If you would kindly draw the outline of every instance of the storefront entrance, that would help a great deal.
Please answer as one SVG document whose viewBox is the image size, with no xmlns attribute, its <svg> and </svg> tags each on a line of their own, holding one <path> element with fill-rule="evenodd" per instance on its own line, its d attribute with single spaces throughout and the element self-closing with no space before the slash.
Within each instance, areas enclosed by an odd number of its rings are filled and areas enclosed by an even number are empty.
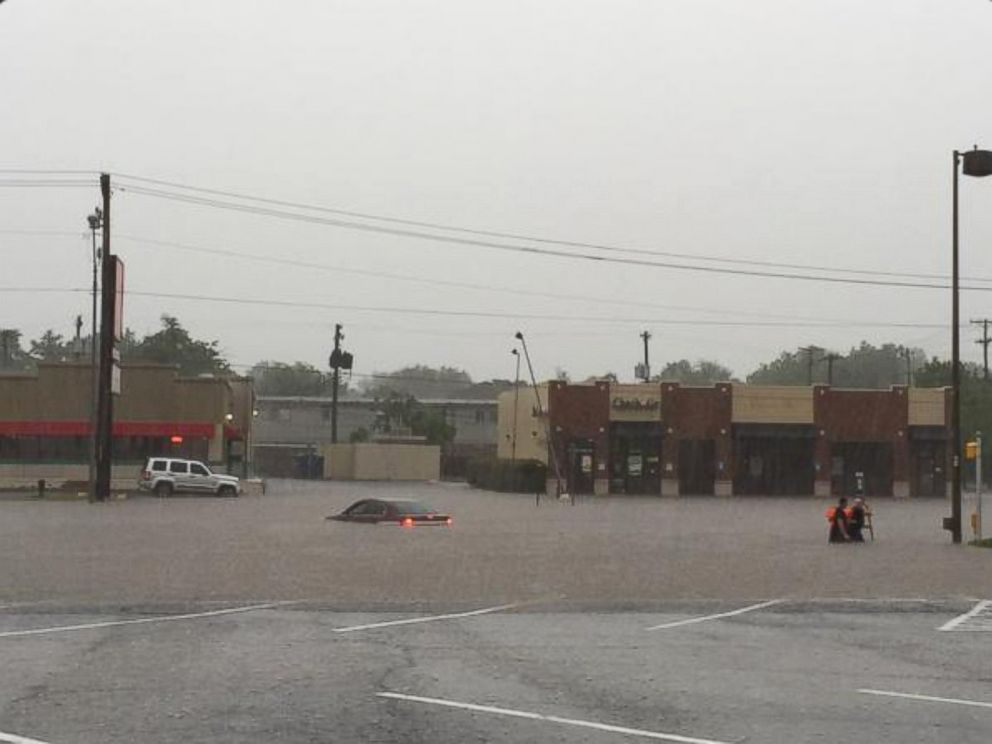
<svg viewBox="0 0 992 744">
<path fill-rule="evenodd" d="M 735 456 L 734 493 L 738 495 L 809 495 L 813 494 L 814 470 L 814 427 L 800 426 L 745 425 L 735 428 Z"/>
<path fill-rule="evenodd" d="M 661 453 L 662 431 L 660 423 L 654 422 L 614 422 L 611 427 L 610 450 L 610 492 L 620 494 L 639 494 L 660 495 L 661 481 L 661 469 L 660 465 Z"/>
<path fill-rule="evenodd" d="M 588 440 L 573 440 L 568 447 L 568 493 L 579 495 L 594 494 L 595 452 L 593 442 Z"/>
<path fill-rule="evenodd" d="M 875 442 L 845 442 L 833 444 L 831 450 L 831 488 L 834 495 L 854 496 L 857 492 L 859 478 L 863 480 L 866 496 L 890 496 L 893 492 L 892 468 L 893 464 L 893 449 L 891 443 Z"/>
<path fill-rule="evenodd" d="M 946 493 L 945 458 L 946 444 L 942 441 L 918 441 L 911 444 L 912 479 L 911 487 L 911 495 L 922 497 L 944 497 Z"/>
<path fill-rule="evenodd" d="M 684 439 L 679 442 L 679 494 L 684 495 L 714 495 L 716 470 L 715 455 L 715 442 L 711 439 Z"/>
</svg>

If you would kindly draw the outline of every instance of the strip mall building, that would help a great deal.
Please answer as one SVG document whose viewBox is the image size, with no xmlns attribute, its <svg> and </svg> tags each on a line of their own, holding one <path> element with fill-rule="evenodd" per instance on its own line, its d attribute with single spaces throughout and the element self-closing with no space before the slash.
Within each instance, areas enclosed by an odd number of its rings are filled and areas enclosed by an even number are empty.
<svg viewBox="0 0 992 744">
<path fill-rule="evenodd" d="M 241 476 L 247 467 L 254 400 L 251 379 L 233 377 L 182 377 L 174 367 L 148 364 L 124 364 L 121 375 L 121 394 L 115 396 L 113 434 L 114 478 L 134 478 L 145 458 L 157 455 L 198 459 Z M 90 366 L 84 363 L 39 363 L 36 373 L 0 374 L 0 481 L 22 481 L 40 478 L 53 479 L 86 480 L 88 468 L 92 376 Z"/>
<path fill-rule="evenodd" d="M 695 388 L 672 382 L 621 384 L 606 382 L 575 384 L 553 381 L 538 387 L 547 420 L 540 418 L 533 388 L 523 388 L 500 395 L 498 455 L 503 458 L 548 460 L 551 449 L 555 453 L 565 488 L 574 494 L 747 495 L 777 494 L 825 496 L 854 493 L 859 472 L 870 496 L 944 496 L 948 487 L 949 391 L 943 388 L 910 388 L 898 385 L 886 390 L 851 390 L 819 385 L 810 387 L 761 386 L 727 383 Z M 558 489 L 553 467 L 549 469 L 548 493 Z"/>
</svg>

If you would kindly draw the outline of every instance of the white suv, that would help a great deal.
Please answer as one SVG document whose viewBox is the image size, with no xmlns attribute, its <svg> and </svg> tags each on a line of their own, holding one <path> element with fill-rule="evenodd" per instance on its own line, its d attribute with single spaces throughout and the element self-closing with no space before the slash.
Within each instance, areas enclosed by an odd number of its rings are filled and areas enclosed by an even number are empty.
<svg viewBox="0 0 992 744">
<path fill-rule="evenodd" d="M 210 493 L 222 496 L 238 496 L 242 490 L 238 477 L 222 474 L 213 473 L 207 465 L 198 461 L 170 458 L 149 458 L 140 476 L 139 487 L 154 492 L 157 496 L 166 497 L 175 492 Z"/>
</svg>

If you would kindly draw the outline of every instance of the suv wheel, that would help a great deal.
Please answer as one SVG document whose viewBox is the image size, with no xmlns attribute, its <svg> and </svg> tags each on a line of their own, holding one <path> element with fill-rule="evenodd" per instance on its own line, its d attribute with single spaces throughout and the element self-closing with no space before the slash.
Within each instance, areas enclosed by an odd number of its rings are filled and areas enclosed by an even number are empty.
<svg viewBox="0 0 992 744">
<path fill-rule="evenodd" d="M 237 497 L 237 490 L 233 486 L 229 485 L 222 485 L 218 491 L 218 495 L 224 497 Z"/>
<path fill-rule="evenodd" d="M 161 498 L 169 497 L 172 493 L 173 489 L 170 483 L 163 481 L 156 484 L 154 491 L 155 495 Z"/>
</svg>

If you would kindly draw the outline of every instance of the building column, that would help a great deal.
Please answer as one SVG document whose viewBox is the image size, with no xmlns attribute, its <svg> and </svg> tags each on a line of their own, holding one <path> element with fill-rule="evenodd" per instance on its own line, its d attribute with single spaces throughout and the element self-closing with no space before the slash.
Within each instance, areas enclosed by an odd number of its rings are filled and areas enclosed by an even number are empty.
<svg viewBox="0 0 992 744">
<path fill-rule="evenodd" d="M 824 430 L 820 429 L 816 431 L 816 437 L 814 445 L 814 497 L 828 498 L 832 495 L 831 488 L 831 479 L 832 459 L 830 442 Z"/>
<path fill-rule="evenodd" d="M 893 497 L 898 498 L 909 498 L 910 494 L 910 450 L 908 438 L 908 432 L 904 429 L 899 430 L 893 443 Z"/>
<path fill-rule="evenodd" d="M 593 491 L 595 496 L 605 496 L 609 494 L 610 457 L 609 444 L 609 435 L 605 426 L 600 426 L 599 434 L 594 441 L 594 458 Z"/>
<path fill-rule="evenodd" d="M 716 473 L 713 493 L 717 496 L 733 496 L 733 485 L 734 463 L 733 441 L 728 428 L 720 429 L 720 434 L 715 440 Z"/>
<path fill-rule="evenodd" d="M 670 434 L 664 437 L 662 441 L 661 468 L 661 495 L 677 497 L 680 495 L 679 478 L 679 438 Z"/>
</svg>

